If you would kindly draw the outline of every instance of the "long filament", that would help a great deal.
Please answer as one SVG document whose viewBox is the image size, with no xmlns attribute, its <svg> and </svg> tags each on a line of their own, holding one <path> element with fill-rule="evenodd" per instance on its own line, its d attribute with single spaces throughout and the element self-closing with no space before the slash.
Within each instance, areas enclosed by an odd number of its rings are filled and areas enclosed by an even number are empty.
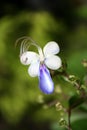
<svg viewBox="0 0 87 130">
<path fill-rule="evenodd" d="M 42 55 L 42 50 L 40 47 L 36 42 L 29 37 L 25 36 L 18 39 L 18 40 L 16 41 L 15 46 L 17 46 L 17 44 L 21 42 L 21 47 L 20 47 L 20 55 L 29 49 L 30 45 L 33 45 L 36 46 L 36 48 L 37 48 L 40 55 Z M 31 43 L 27 42 L 30 41 Z M 22 42 L 21 41 L 22 41 Z"/>
</svg>

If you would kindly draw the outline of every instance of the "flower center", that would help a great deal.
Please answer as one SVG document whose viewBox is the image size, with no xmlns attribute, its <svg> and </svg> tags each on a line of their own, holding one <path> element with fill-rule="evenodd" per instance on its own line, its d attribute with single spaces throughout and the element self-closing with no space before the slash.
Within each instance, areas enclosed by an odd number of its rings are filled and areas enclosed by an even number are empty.
<svg viewBox="0 0 87 130">
<path fill-rule="evenodd" d="M 43 64 L 44 62 L 44 55 L 41 48 L 38 48 L 38 50 L 40 58 L 40 63 Z"/>
</svg>

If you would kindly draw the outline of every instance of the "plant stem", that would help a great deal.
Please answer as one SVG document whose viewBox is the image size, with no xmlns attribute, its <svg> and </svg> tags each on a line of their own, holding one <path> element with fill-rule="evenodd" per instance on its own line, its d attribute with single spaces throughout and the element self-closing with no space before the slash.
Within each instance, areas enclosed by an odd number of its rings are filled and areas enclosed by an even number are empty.
<svg viewBox="0 0 87 130">
<path fill-rule="evenodd" d="M 67 113 L 68 111 L 68 125 L 67 129 L 70 130 L 72 130 L 71 125 L 71 119 L 70 121 L 71 115 L 71 109 L 68 109 Z"/>
</svg>

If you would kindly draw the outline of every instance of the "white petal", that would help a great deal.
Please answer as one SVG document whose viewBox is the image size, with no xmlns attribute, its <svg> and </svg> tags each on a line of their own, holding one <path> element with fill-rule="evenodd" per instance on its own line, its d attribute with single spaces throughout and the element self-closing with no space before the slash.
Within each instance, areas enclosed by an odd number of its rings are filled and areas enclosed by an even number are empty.
<svg viewBox="0 0 87 130">
<path fill-rule="evenodd" d="M 51 54 L 52 55 L 53 54 L 57 54 L 60 50 L 60 49 L 57 43 L 53 41 L 49 42 L 45 45 L 45 46 L 43 50 L 45 57 L 49 56 Z"/>
<path fill-rule="evenodd" d="M 22 64 L 27 65 L 28 65 L 33 62 L 38 60 L 39 59 L 39 55 L 37 53 L 30 51 L 26 51 L 28 52 L 24 52 L 20 57 L 20 60 Z"/>
<path fill-rule="evenodd" d="M 60 68 L 62 63 L 60 58 L 57 56 L 53 55 L 49 57 L 45 60 L 46 67 L 47 66 L 49 68 L 53 70 L 58 70 L 56 69 Z"/>
<path fill-rule="evenodd" d="M 28 69 L 28 72 L 31 77 L 35 77 L 38 76 L 39 72 L 39 62 L 35 62 L 31 64 Z"/>
</svg>

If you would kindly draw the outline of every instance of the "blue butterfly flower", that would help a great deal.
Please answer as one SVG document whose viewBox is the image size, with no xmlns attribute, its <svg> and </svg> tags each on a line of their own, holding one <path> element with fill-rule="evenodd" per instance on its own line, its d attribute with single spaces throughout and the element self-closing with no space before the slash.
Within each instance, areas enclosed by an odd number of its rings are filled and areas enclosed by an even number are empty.
<svg viewBox="0 0 87 130">
<path fill-rule="evenodd" d="M 38 76 L 39 82 L 39 86 L 42 92 L 46 94 L 51 94 L 54 90 L 54 84 L 53 82 L 49 71 L 48 68 L 54 70 L 56 70 L 60 68 L 62 63 L 60 57 L 55 54 L 58 54 L 60 50 L 60 49 L 57 43 L 53 41 L 47 43 L 43 49 L 43 50 L 41 49 L 39 45 L 37 45 L 34 41 L 29 38 L 25 38 L 21 44 L 20 53 L 20 59 L 21 63 L 25 65 L 29 65 L 28 72 L 31 77 L 35 77 Z M 36 52 L 30 51 L 29 50 L 30 45 L 32 45 L 36 46 L 38 50 L 38 55 Z M 31 40 L 31 43 L 28 42 Z"/>
</svg>

